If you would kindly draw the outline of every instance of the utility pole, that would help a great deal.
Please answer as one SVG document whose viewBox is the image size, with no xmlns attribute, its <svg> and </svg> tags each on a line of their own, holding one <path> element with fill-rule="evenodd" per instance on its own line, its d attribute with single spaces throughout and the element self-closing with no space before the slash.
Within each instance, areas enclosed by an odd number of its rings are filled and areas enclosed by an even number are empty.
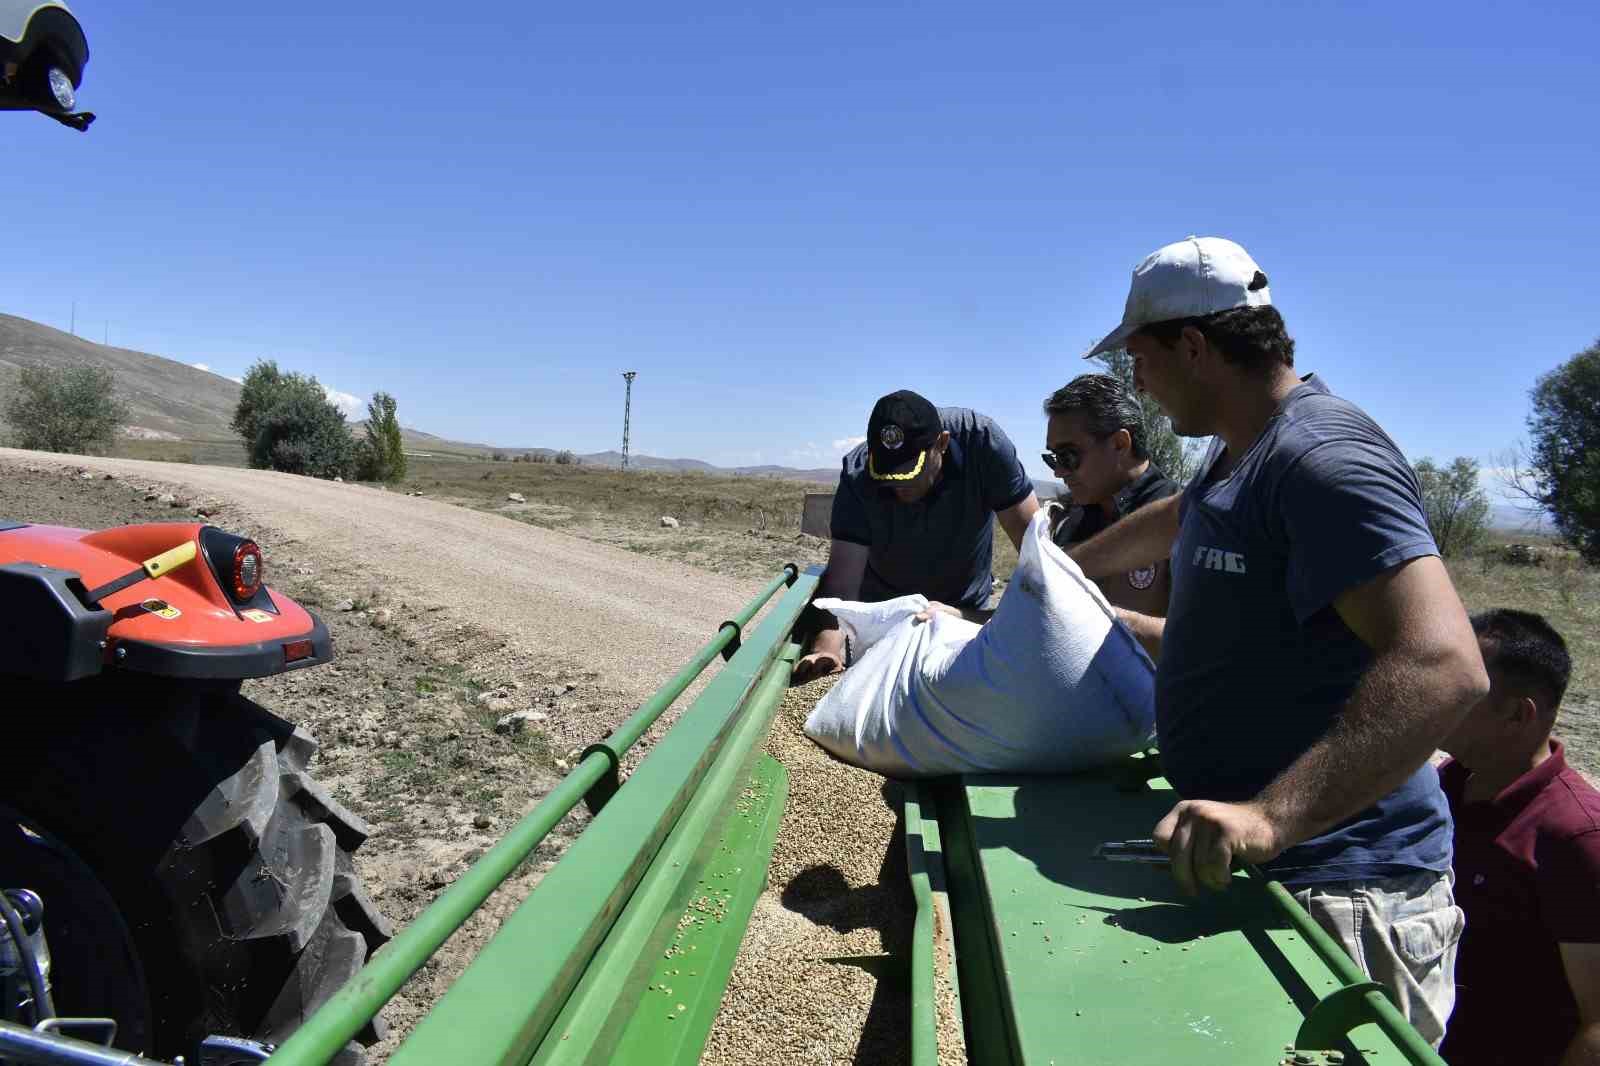
<svg viewBox="0 0 1600 1066">
<path fill-rule="evenodd" d="M 631 387 L 634 379 L 637 375 L 637 371 L 629 371 L 621 372 L 626 382 L 625 393 L 625 404 L 621 468 L 625 473 L 627 469 L 629 458 L 629 438 L 631 407 Z"/>
<path fill-rule="evenodd" d="M 74 336 L 76 336 L 75 326 L 76 310 L 76 304 L 74 299 L 71 305 L 70 333 Z"/>
</svg>

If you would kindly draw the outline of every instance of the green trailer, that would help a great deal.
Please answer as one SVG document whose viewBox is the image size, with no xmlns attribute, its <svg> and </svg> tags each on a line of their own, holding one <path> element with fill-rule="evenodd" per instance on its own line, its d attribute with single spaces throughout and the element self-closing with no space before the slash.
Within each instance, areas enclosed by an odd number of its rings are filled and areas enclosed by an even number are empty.
<svg viewBox="0 0 1600 1066">
<path fill-rule="evenodd" d="M 761 749 L 799 652 L 795 630 L 819 577 L 789 565 L 628 721 L 588 749 L 563 782 L 269 1057 L 273 1066 L 317 1066 L 330 1061 L 575 806 L 588 803 L 593 820 L 389 1060 L 397 1066 L 521 1066 L 525 1064 L 692 1064 L 700 1061 L 766 871 L 788 793 L 788 772 Z M 1441 1060 L 1278 883 L 1241 871 L 1230 890 L 1194 901 L 1178 896 L 1169 873 L 1137 845 L 1173 801 L 1153 753 L 1096 773 L 1061 777 L 982 776 L 919 782 L 900 790 L 914 922 L 909 967 L 905 1060 L 923 1066 L 940 1062 L 935 971 L 953 984 L 966 1059 L 973 1063 L 1084 1066 L 1382 1063 L 1441 1064 Z M 718 657 L 727 661 L 625 781 L 619 779 L 623 756 Z"/>
</svg>

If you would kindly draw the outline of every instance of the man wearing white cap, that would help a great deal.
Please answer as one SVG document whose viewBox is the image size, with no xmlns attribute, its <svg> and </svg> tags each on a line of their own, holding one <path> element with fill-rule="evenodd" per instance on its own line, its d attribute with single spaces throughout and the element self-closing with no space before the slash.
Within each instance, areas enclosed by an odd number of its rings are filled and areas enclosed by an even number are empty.
<svg viewBox="0 0 1600 1066">
<path fill-rule="evenodd" d="M 1136 268 L 1122 323 L 1088 354 L 1124 347 L 1133 355 L 1136 385 L 1159 401 L 1178 434 L 1216 438 L 1201 474 L 1181 495 L 1150 504 L 1070 551 L 1090 577 L 1120 573 L 1170 556 L 1173 587 L 1167 619 L 1120 613 L 1147 644 L 1158 647 L 1157 725 L 1165 775 L 1183 799 L 1154 829 L 1182 889 L 1224 888 L 1235 862 L 1257 863 L 1287 885 L 1373 979 L 1384 984 L 1421 1034 L 1437 1045 L 1454 1002 L 1453 961 L 1463 922 L 1450 890 L 1451 822 L 1429 755 L 1489 687 L 1474 633 L 1430 535 L 1414 472 L 1396 446 L 1366 414 L 1293 369 L 1294 345 L 1271 298 L 1266 275 L 1239 245 L 1225 239 L 1192 237 L 1157 250 Z"/>
</svg>

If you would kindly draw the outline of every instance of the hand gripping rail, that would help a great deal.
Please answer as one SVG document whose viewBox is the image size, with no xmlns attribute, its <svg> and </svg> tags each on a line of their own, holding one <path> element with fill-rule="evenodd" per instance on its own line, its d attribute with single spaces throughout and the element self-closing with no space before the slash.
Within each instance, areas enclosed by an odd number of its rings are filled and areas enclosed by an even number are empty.
<svg viewBox="0 0 1600 1066">
<path fill-rule="evenodd" d="M 753 759 L 799 652 L 789 635 L 816 588 L 818 574 L 786 567 L 676 675 L 605 740 L 591 747 L 560 785 L 392 941 L 270 1057 L 271 1066 L 318 1066 L 331 1060 L 572 810 L 587 797 L 598 814 L 389 1061 L 397 1066 L 482 1066 L 562 1059 L 564 1049 L 591 1062 L 606 1060 L 596 1043 L 629 1039 L 615 1016 L 629 1014 L 643 990 L 641 949 L 661 946 L 660 918 L 690 890 L 684 878 L 706 867 L 712 834 L 732 820 Z M 719 654 L 728 661 L 620 788 L 614 780 L 621 757 Z M 751 634 L 744 631 L 769 600 L 783 592 Z M 695 1026 L 702 1038 L 711 1021 L 700 1006 Z"/>
</svg>

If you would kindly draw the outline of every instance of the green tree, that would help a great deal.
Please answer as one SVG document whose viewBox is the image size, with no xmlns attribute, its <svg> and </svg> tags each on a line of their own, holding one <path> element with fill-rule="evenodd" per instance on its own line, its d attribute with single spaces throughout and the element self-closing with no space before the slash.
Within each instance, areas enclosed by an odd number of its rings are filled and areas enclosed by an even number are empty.
<svg viewBox="0 0 1600 1066">
<path fill-rule="evenodd" d="M 344 477 L 352 472 L 355 445 L 339 409 L 327 400 L 324 390 L 314 376 L 281 372 L 274 361 L 260 360 L 247 371 L 231 425 L 244 441 L 251 467 L 324 477 Z"/>
<path fill-rule="evenodd" d="M 1168 418 L 1155 400 L 1145 393 L 1137 392 L 1144 418 L 1145 435 L 1151 462 L 1179 485 L 1185 485 L 1196 476 L 1205 451 L 1205 444 L 1198 440 L 1186 440 L 1175 433 Z M 1117 378 L 1131 391 L 1135 391 L 1132 355 L 1119 348 L 1096 357 L 1109 374 Z"/>
<path fill-rule="evenodd" d="M 115 394 L 115 379 L 110 369 L 86 365 L 61 367 L 33 364 L 20 367 L 16 389 L 5 401 L 4 416 L 11 427 L 15 445 L 22 448 L 48 451 L 97 454 L 110 448 L 120 427 L 128 421 L 127 406 Z"/>
<path fill-rule="evenodd" d="M 250 450 L 250 463 L 252 467 L 325 478 L 343 477 L 351 473 L 355 457 L 355 444 L 341 411 L 321 396 L 312 397 L 296 390 L 275 403 L 259 418 L 257 436 Z"/>
<path fill-rule="evenodd" d="M 405 478 L 407 463 L 404 451 L 400 425 L 396 414 L 397 404 L 391 395 L 381 391 L 374 394 L 368 405 L 368 415 L 364 438 L 357 447 L 357 476 L 362 480 L 393 483 Z"/>
<path fill-rule="evenodd" d="M 1549 512 L 1559 533 L 1592 564 L 1600 564 L 1600 339 L 1558 368 L 1540 377 L 1531 393 L 1533 408 L 1527 421 L 1532 439 L 1529 460 L 1534 488 L 1530 494 Z"/>
<path fill-rule="evenodd" d="M 1448 557 L 1456 556 L 1480 543 L 1486 533 L 1490 507 L 1489 501 L 1480 484 L 1478 462 L 1466 457 L 1456 457 L 1448 467 L 1442 468 L 1426 457 L 1414 465 L 1421 486 L 1422 500 L 1430 529 L 1442 555 Z"/>
</svg>

